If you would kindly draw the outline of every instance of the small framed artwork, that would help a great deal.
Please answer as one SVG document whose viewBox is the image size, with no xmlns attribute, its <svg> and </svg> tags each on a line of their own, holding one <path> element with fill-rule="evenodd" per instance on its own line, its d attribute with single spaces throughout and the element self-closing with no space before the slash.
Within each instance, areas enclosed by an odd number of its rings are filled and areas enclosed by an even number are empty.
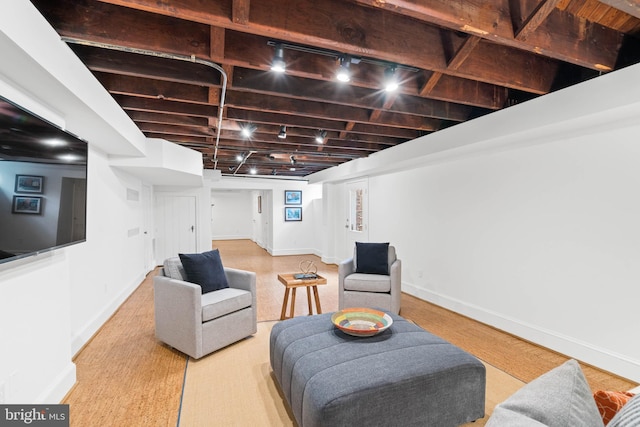
<svg viewBox="0 0 640 427">
<path fill-rule="evenodd" d="M 15 192 L 20 193 L 37 193 L 41 194 L 43 191 L 43 184 L 44 178 L 43 176 L 23 175 L 16 175 L 15 186 Z"/>
<path fill-rule="evenodd" d="M 42 213 L 42 197 L 37 197 L 25 196 L 13 195 L 12 213 L 19 214 L 36 214 L 38 215 Z"/>
<path fill-rule="evenodd" d="M 288 205 L 301 205 L 302 203 L 302 191 L 299 191 L 285 190 L 285 204 Z"/>
<path fill-rule="evenodd" d="M 285 221 L 302 221 L 302 208 L 300 207 L 285 207 Z"/>
</svg>

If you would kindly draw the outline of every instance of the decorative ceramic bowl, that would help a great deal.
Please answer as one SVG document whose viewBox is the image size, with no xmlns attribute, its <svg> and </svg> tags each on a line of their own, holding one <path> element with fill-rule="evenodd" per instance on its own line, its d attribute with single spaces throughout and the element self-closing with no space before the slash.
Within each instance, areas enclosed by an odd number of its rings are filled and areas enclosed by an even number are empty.
<svg viewBox="0 0 640 427">
<path fill-rule="evenodd" d="M 367 337 L 375 335 L 389 328 L 393 324 L 393 319 L 387 314 L 381 311 L 368 308 L 347 308 L 333 314 L 331 318 L 332 323 L 340 330 L 347 334 L 358 337 Z"/>
</svg>

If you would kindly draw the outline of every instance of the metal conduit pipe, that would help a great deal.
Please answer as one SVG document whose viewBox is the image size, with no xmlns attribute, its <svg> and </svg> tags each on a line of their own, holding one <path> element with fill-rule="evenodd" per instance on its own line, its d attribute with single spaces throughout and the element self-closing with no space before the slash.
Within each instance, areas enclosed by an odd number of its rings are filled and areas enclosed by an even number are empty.
<svg viewBox="0 0 640 427">
<path fill-rule="evenodd" d="M 168 59 L 172 59 L 204 65 L 215 69 L 221 73 L 223 79 L 220 100 L 218 119 L 217 131 L 213 157 L 214 169 L 217 169 L 217 155 L 222 124 L 227 84 L 227 75 L 223 68 L 214 62 L 198 58 L 193 55 L 189 56 L 176 54 L 172 54 L 144 49 L 134 48 L 99 42 L 90 41 L 71 37 L 61 37 L 61 40 L 68 43 L 108 49 L 150 56 Z"/>
<path fill-rule="evenodd" d="M 247 155 L 243 157 L 241 161 L 236 167 L 233 173 L 233 175 L 236 175 L 237 171 L 239 170 L 241 166 L 243 166 L 251 155 L 257 153 L 256 151 L 249 151 Z"/>
</svg>

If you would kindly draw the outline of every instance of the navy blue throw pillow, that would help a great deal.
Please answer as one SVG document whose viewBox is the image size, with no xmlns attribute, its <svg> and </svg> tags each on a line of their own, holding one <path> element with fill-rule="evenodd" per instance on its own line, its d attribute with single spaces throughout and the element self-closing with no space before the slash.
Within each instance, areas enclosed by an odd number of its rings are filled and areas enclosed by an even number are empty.
<svg viewBox="0 0 640 427">
<path fill-rule="evenodd" d="M 224 270 L 218 249 L 198 254 L 179 254 L 179 256 L 187 277 L 187 281 L 200 285 L 202 289 L 202 294 L 229 287 Z"/>
<path fill-rule="evenodd" d="M 356 272 L 359 273 L 374 274 L 389 275 L 388 260 L 388 251 L 389 243 L 366 243 L 356 242 Z"/>
</svg>

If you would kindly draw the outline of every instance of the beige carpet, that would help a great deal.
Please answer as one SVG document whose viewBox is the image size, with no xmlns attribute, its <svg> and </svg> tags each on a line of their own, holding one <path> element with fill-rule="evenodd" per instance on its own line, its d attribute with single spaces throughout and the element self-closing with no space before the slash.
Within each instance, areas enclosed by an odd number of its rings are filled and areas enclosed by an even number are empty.
<svg viewBox="0 0 640 427">
<path fill-rule="evenodd" d="M 281 395 L 273 377 L 269 363 L 269 336 L 271 328 L 276 322 L 259 322 L 257 334 L 197 361 L 190 358 L 187 367 L 179 425 L 184 427 L 209 426 L 296 426 L 295 421 Z M 486 363 L 487 373 L 486 417 L 481 420 L 466 425 L 476 427 L 483 426 L 494 407 L 525 384 Z"/>
</svg>

